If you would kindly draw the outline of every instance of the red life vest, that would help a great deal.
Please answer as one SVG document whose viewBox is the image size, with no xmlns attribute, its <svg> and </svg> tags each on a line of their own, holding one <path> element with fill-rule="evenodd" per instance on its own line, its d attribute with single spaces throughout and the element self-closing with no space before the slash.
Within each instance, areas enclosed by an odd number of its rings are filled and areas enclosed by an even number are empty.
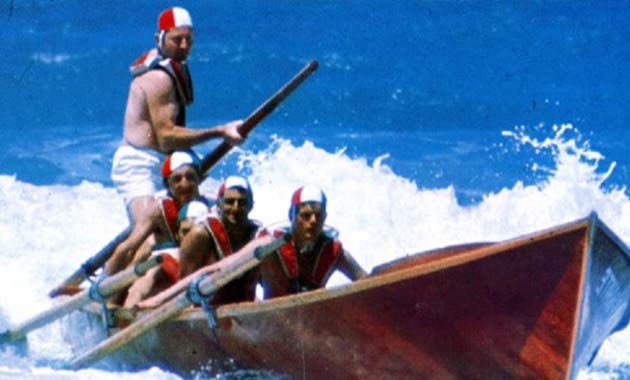
<svg viewBox="0 0 630 380">
<path fill-rule="evenodd" d="M 211 303 L 215 305 L 247 301 L 253 301 L 255 298 L 255 286 L 250 286 L 255 283 L 257 278 L 256 271 L 251 270 L 226 285 L 213 295 Z M 219 260 L 234 253 L 229 240 L 229 236 L 225 227 L 219 218 L 215 216 L 211 216 L 204 220 L 203 224 L 211 235 Z M 255 222 L 249 221 L 248 226 L 250 232 L 248 241 L 256 235 L 259 227 Z"/>
<path fill-rule="evenodd" d="M 299 288 L 305 287 L 310 290 L 324 287 L 327 281 L 332 274 L 336 263 L 343 251 L 341 243 L 337 240 L 322 234 L 314 246 L 316 253 L 315 263 L 311 273 L 301 273 L 298 262 L 298 256 L 295 247 L 291 241 L 284 244 L 276 253 L 281 264 L 285 275 L 289 281 L 292 292 L 297 292 L 303 290 Z M 274 231 L 273 236 L 278 237 L 283 235 L 286 231 Z M 298 289 L 294 287 L 296 283 L 299 283 Z"/>
<path fill-rule="evenodd" d="M 175 237 L 177 232 L 176 223 L 179 210 L 177 206 L 175 201 L 170 197 L 164 197 L 160 199 L 161 210 L 164 220 L 167 227 L 167 231 L 169 235 L 170 240 L 174 242 L 176 241 Z"/>
<path fill-rule="evenodd" d="M 212 216 L 207 218 L 204 222 L 206 228 L 210 234 L 215 244 L 216 252 L 220 260 L 221 259 L 232 254 L 232 250 L 227 231 L 220 219 Z"/>
<path fill-rule="evenodd" d="M 152 255 L 161 255 L 163 260 L 160 266 L 168 278 L 171 284 L 176 283 L 180 278 L 180 268 L 179 253 L 177 248 L 174 248 L 174 245 L 163 244 L 162 247 L 155 247 L 153 251 L 152 250 Z"/>
<path fill-rule="evenodd" d="M 225 227 L 219 218 L 215 216 L 209 216 L 203 223 L 210 234 L 215 244 L 216 252 L 220 259 L 221 259 L 232 254 L 233 250 L 229 240 L 229 236 Z M 259 227 L 256 223 L 249 221 L 248 223 L 248 227 L 251 231 L 249 236 L 250 240 L 255 237 Z"/>
<path fill-rule="evenodd" d="M 165 58 L 159 53 L 158 49 L 154 48 L 144 53 L 133 62 L 130 67 L 130 71 L 134 77 L 139 76 L 150 70 L 157 69 L 165 71 L 172 79 L 175 87 L 179 106 L 179 110 L 177 123 L 181 125 L 185 125 L 185 106 L 193 102 L 193 94 L 192 79 L 186 63 L 176 61 L 170 58 Z"/>
</svg>

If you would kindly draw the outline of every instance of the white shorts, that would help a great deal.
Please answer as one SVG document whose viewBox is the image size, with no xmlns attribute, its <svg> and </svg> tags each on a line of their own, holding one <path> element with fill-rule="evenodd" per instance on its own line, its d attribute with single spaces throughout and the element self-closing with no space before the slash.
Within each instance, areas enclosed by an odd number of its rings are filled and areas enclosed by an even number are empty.
<svg viewBox="0 0 630 380">
<path fill-rule="evenodd" d="M 121 145 L 114 154 L 111 173 L 111 177 L 116 187 L 118 192 L 123 199 L 126 205 L 134 198 L 145 196 L 152 196 L 163 189 L 163 185 L 160 166 L 165 156 L 157 151 L 151 149 L 134 147 L 129 145 Z"/>
</svg>

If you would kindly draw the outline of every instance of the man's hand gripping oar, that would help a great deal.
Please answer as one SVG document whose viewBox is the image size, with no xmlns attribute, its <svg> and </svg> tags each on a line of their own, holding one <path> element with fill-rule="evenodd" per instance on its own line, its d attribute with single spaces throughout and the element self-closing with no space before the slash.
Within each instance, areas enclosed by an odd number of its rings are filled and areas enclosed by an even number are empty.
<svg viewBox="0 0 630 380">
<path fill-rule="evenodd" d="M 242 137 L 246 137 L 250 131 L 254 129 L 265 117 L 272 113 L 279 104 L 313 72 L 318 68 L 318 61 L 312 60 L 290 80 L 255 110 L 243 123 L 238 129 Z M 201 162 L 201 169 L 204 174 L 221 159 L 226 154 L 232 149 L 232 145 L 224 141 L 212 151 L 203 158 Z"/>
<path fill-rule="evenodd" d="M 125 239 L 129 234 L 131 230 L 131 226 L 123 231 L 104 247 L 99 252 L 84 263 L 69 277 L 49 293 L 49 297 L 55 297 L 62 294 L 73 294 L 80 290 L 79 287 L 83 281 L 92 275 L 107 262 L 113 253 L 117 245 Z M 257 108 L 243 123 L 238 129 L 241 136 L 245 137 L 267 116 L 273 112 L 278 105 L 310 75 L 318 66 L 318 61 L 312 60 L 290 80 L 275 93 Z M 224 156 L 232 149 L 232 145 L 224 141 L 212 151 L 203 158 L 201 162 L 201 171 L 205 174 Z"/>
</svg>

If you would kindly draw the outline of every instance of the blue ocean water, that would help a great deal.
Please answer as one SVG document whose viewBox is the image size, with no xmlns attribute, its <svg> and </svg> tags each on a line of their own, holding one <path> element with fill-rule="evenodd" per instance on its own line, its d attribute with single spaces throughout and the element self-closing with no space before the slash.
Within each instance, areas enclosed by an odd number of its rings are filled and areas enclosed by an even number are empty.
<svg viewBox="0 0 630 380">
<path fill-rule="evenodd" d="M 342 238 L 367 268 L 405 253 L 461 242 L 505 238 L 581 217 L 594 209 L 626 242 L 630 242 L 630 207 L 627 185 L 630 180 L 630 156 L 625 152 L 630 118 L 630 73 L 625 66 L 630 60 L 630 3 L 626 1 L 327 1 L 180 1 L 192 13 L 196 37 L 189 63 L 194 79 L 196 101 L 188 110 L 189 126 L 202 126 L 245 117 L 311 59 L 318 59 L 320 68 L 250 135 L 249 139 L 210 173 L 215 180 L 236 171 L 250 174 L 257 194 L 256 217 L 269 223 L 286 215 L 286 205 L 277 203 L 277 194 L 288 194 L 302 182 L 318 182 L 330 195 L 333 222 L 341 226 Z M 7 210 L 0 218 L 0 261 L 15 270 L 1 284 L 26 283 L 27 291 L 0 290 L 0 318 L 4 323 L 14 323 L 42 309 L 45 291 L 115 234 L 124 220 L 124 209 L 108 178 L 112 157 L 118 144 L 129 81 L 128 64 L 152 45 L 157 13 L 174 3 L 161 1 L 0 0 L 0 35 L 5 50 L 0 57 L 0 199 Z M 0 356 L 0 375 L 4 378 L 83 378 L 86 373 L 60 370 L 49 364 L 71 355 L 64 339 L 38 339 L 33 356 L 16 362 L 13 355 Z M 590 379 L 630 379 L 630 336 L 604 347 L 600 360 L 583 375 Z M 141 378 L 170 378 L 160 370 L 140 374 Z M 217 143 L 199 145 L 198 152 L 204 155 Z M 93 378 L 108 378 L 111 373 L 94 369 Z M 429 233 L 406 229 L 411 220 Z M 370 241 L 384 232 L 393 241 Z M 357 229 L 375 232 L 364 237 Z"/>
</svg>

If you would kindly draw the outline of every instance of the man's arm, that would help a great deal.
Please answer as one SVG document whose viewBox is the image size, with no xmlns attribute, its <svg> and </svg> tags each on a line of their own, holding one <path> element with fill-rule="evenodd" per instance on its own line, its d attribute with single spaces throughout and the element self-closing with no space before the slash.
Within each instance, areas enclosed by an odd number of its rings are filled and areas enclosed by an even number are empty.
<svg viewBox="0 0 630 380">
<path fill-rule="evenodd" d="M 194 272 L 204 266 L 212 263 L 212 260 L 216 261 L 216 254 L 214 249 L 214 245 L 208 232 L 203 224 L 196 224 L 185 236 L 181 243 L 180 250 L 180 278 L 183 278 Z"/>
<path fill-rule="evenodd" d="M 344 249 L 338 263 L 338 269 L 343 273 L 350 279 L 354 281 L 368 276 L 368 274 L 348 251 Z"/>
<path fill-rule="evenodd" d="M 133 258 L 132 263 L 134 265 L 145 261 L 150 258 L 151 254 L 156 243 L 155 234 L 152 233 L 141 245 L 136 251 Z"/>
<path fill-rule="evenodd" d="M 142 213 L 134 224 L 131 232 L 128 237 L 119 244 L 115 249 L 111 257 L 106 263 L 104 269 L 104 273 L 110 276 L 126 268 L 131 262 L 136 251 L 141 245 L 151 234 L 157 227 L 157 220 L 162 217 L 158 204 L 153 204 L 149 209 Z"/>
<path fill-rule="evenodd" d="M 212 127 L 195 129 L 178 126 L 175 122 L 179 108 L 176 96 L 176 92 L 172 80 L 168 74 L 160 70 L 153 70 L 143 75 L 138 84 L 143 92 L 149 112 L 150 121 L 160 150 L 164 152 L 177 149 L 185 149 L 213 138 L 225 138 L 229 143 L 234 144 L 242 142 L 243 138 L 238 132 L 237 128 L 242 124 L 241 119 Z"/>
</svg>

